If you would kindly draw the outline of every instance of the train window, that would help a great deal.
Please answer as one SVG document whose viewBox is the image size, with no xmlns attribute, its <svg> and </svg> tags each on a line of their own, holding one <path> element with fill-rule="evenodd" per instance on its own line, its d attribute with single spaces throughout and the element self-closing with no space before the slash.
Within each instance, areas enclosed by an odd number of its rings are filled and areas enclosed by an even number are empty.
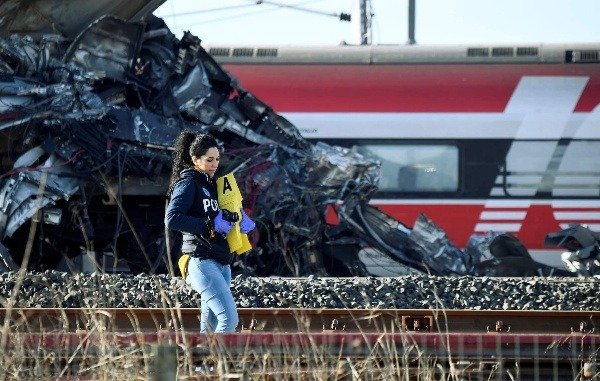
<svg viewBox="0 0 600 381">
<path fill-rule="evenodd" d="M 565 150 L 556 175 L 554 181 L 552 192 L 553 196 L 587 196 L 598 197 L 600 194 L 600 172 L 598 168 L 598 163 L 600 163 L 600 141 L 573 141 L 568 144 Z"/>
<path fill-rule="evenodd" d="M 459 174 L 459 160 L 458 147 L 451 145 L 418 145 L 396 144 L 372 144 L 354 146 L 357 151 L 368 156 L 374 157 L 381 161 L 381 178 L 379 184 L 379 190 L 385 192 L 454 192 L 458 190 Z"/>
<path fill-rule="evenodd" d="M 496 186 L 492 191 L 492 196 L 528 196 L 532 197 L 540 190 L 547 188 L 547 177 L 544 176 L 551 160 L 556 151 L 557 141 L 514 141 L 511 146 L 506 156 L 506 166 L 505 170 L 496 180 Z"/>
<path fill-rule="evenodd" d="M 550 194 L 554 196 L 575 197 L 597 197 L 600 193 L 600 172 L 597 167 L 600 160 L 600 141 L 571 141 L 565 140 L 560 142 L 554 141 L 515 141 L 508 152 L 506 162 L 506 169 L 496 180 L 496 185 L 491 195 L 502 196 L 507 194 L 511 196 L 534 196 L 538 194 Z"/>
</svg>

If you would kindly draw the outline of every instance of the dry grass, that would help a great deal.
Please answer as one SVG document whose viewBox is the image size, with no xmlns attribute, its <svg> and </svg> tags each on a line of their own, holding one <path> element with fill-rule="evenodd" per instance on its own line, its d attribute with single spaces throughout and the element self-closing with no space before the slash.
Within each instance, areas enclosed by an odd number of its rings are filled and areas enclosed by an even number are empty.
<svg viewBox="0 0 600 381">
<path fill-rule="evenodd" d="M 122 333 L 115 333 L 114 323 L 110 315 L 90 309 L 85 315 L 85 330 L 78 331 L 69 326 L 67 319 L 54 325 L 54 329 L 40 331 L 38 322 L 25 320 L 13 313 L 19 290 L 26 276 L 26 266 L 31 249 L 29 245 L 12 293 L 5 303 L 5 316 L 0 334 L 0 367 L 3 380 L 77 379 L 110 380 L 234 379 L 245 380 L 463 380 L 470 371 L 475 379 L 501 379 L 516 380 L 521 378 L 520 364 L 481 358 L 475 361 L 467 361 L 451 353 L 436 354 L 425 349 L 408 334 L 402 336 L 402 342 L 392 341 L 387 333 L 394 333 L 394 327 L 378 326 L 375 330 L 382 334 L 379 341 L 360 340 L 342 345 L 322 343 L 309 335 L 300 344 L 292 345 L 283 342 L 253 345 L 240 342 L 233 346 L 224 344 L 223 335 L 211 335 L 199 345 L 192 344 L 190 333 L 184 330 L 181 316 L 173 316 L 170 334 L 158 335 L 157 340 L 144 342 L 145 334 L 158 332 L 144 331 L 135 319 L 131 319 L 131 330 L 128 335 L 137 337 L 136 341 L 125 342 Z M 598 376 L 593 365 L 597 361 L 593 358 L 581 358 L 571 365 L 570 379 L 583 380 L 584 362 L 590 363 L 588 371 L 592 378 Z M 445 307 L 438 297 L 432 310 L 436 319 L 445 319 Z M 171 307 L 172 302 L 164 289 L 159 288 L 164 307 Z M 307 327 L 306 316 L 297 316 L 297 325 L 300 331 Z M 31 224 L 30 238 L 35 235 L 36 223 Z M 69 335 L 76 335 L 78 340 L 74 343 L 69 341 Z"/>
<path fill-rule="evenodd" d="M 341 345 L 335 340 L 319 341 L 323 333 L 300 335 L 304 339 L 292 345 L 284 340 L 259 344 L 260 340 L 246 342 L 247 335 L 235 335 L 235 339 L 225 344 L 226 335 L 215 334 L 203 336 L 202 341 L 193 341 L 197 332 L 184 332 L 182 320 L 169 330 L 151 332 L 141 329 L 133 317 L 129 332 L 115 332 L 114 319 L 107 313 L 91 309 L 82 313 L 87 321 L 85 330 L 73 330 L 67 319 L 50 329 L 40 330 L 39 322 L 6 317 L 0 352 L 0 365 L 3 380 L 61 379 L 86 380 L 177 380 L 200 379 L 231 380 L 468 380 L 520 380 L 525 374 L 523 366 L 508 358 L 503 360 L 492 357 L 467 360 L 460 355 L 433 348 L 429 348 L 409 333 L 394 334 L 394 327 L 377 327 L 378 340 L 363 340 L 372 333 L 355 333 L 354 339 Z M 586 380 L 597 379 L 598 374 L 594 368 L 596 356 L 579 358 L 571 363 L 571 369 L 553 369 L 553 363 L 547 363 L 538 371 L 537 380 L 554 379 L 553 375 L 565 375 L 555 379 Z M 306 325 L 306 315 L 296 317 L 298 328 Z M 586 378 L 582 377 L 586 362 L 590 364 L 587 371 L 593 376 Z M 269 336 L 268 332 L 252 332 L 252 337 Z M 150 341 L 144 341 L 149 333 L 154 335 Z M 436 319 L 444 319 L 444 314 L 440 312 Z M 331 332 L 329 337 L 336 338 L 336 332 Z M 443 333 L 437 337 L 445 338 Z"/>
</svg>

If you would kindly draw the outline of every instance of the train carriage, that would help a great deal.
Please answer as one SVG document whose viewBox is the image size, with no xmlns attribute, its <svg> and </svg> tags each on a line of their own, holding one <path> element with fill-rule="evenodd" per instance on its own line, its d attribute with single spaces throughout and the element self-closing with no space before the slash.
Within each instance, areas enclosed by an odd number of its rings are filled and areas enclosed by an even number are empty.
<svg viewBox="0 0 600 381">
<path fill-rule="evenodd" d="M 464 247 L 472 234 L 494 231 L 512 232 L 522 241 L 536 260 L 555 266 L 562 266 L 557 251 L 543 246 L 545 235 L 574 223 L 587 224 L 593 231 L 600 229 L 600 44 L 544 44 L 540 45 L 450 46 L 225 47 L 209 46 L 206 50 L 250 91 L 294 123 L 306 138 L 348 147 L 382 160 L 382 175 L 378 192 L 372 200 L 374 205 L 410 226 L 420 213 L 424 213 L 443 229 L 457 246 Z"/>
</svg>

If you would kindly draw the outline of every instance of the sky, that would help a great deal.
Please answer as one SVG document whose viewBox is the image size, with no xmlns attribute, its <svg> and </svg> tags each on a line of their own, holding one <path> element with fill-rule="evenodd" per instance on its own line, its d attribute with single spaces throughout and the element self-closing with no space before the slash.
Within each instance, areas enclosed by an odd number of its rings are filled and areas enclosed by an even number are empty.
<svg viewBox="0 0 600 381">
<path fill-rule="evenodd" d="M 264 0 L 262 4 L 256 4 L 258 0 L 168 0 L 153 13 L 163 18 L 178 38 L 187 30 L 202 39 L 204 45 L 337 45 L 343 42 L 350 44 L 359 43 L 358 0 Z M 600 0 L 416 0 L 416 14 L 415 37 L 417 44 L 532 43 L 600 42 L 600 23 L 598 19 Z M 408 0 L 371 0 L 372 26 L 372 44 L 405 44 L 408 40 Z M 344 22 L 329 14 L 348 13 L 352 15 L 352 22 Z M 291 9 L 280 5 L 292 6 L 308 10 Z"/>
</svg>

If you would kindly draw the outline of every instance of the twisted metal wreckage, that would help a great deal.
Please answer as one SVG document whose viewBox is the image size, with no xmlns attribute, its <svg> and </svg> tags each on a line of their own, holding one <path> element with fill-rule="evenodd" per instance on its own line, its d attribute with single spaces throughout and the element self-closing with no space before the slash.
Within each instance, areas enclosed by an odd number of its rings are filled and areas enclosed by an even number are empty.
<svg viewBox="0 0 600 381">
<path fill-rule="evenodd" d="M 382 275 L 364 263 L 378 261 L 400 273 L 416 271 L 436 274 L 539 275 L 568 273 L 534 262 L 520 243 L 511 235 L 491 233 L 483 237 L 474 237 L 464 252 L 452 245 L 442 230 L 422 215 L 411 230 L 367 203 L 378 185 L 379 163 L 348 149 L 306 141 L 292 124 L 246 90 L 202 48 L 200 39 L 188 32 L 177 40 L 162 20 L 149 14 L 161 3 L 151 4 L 136 13 L 126 6 L 113 8 L 113 13 L 86 23 L 95 11 L 84 8 L 78 18 L 60 17 L 61 7 L 53 2 L 30 2 L 55 17 L 44 25 L 44 18 L 32 24 L 32 8 L 21 7 L 18 0 L 0 4 L 0 121 L 2 172 L 0 176 L 0 270 L 16 269 L 29 251 L 28 265 L 32 269 L 54 268 L 64 259 L 92 253 L 98 261 L 104 252 L 126 261 L 132 272 L 165 272 L 176 261 L 177 235 L 165 232 L 163 221 L 165 194 L 170 168 L 171 144 L 183 128 L 212 133 L 223 144 L 225 157 L 221 174 L 234 172 L 245 196 L 244 205 L 250 210 L 260 229 L 253 237 L 255 250 L 237 259 L 234 269 L 257 275 Z M 326 220 L 334 208 L 340 223 L 327 224 Z"/>
</svg>

